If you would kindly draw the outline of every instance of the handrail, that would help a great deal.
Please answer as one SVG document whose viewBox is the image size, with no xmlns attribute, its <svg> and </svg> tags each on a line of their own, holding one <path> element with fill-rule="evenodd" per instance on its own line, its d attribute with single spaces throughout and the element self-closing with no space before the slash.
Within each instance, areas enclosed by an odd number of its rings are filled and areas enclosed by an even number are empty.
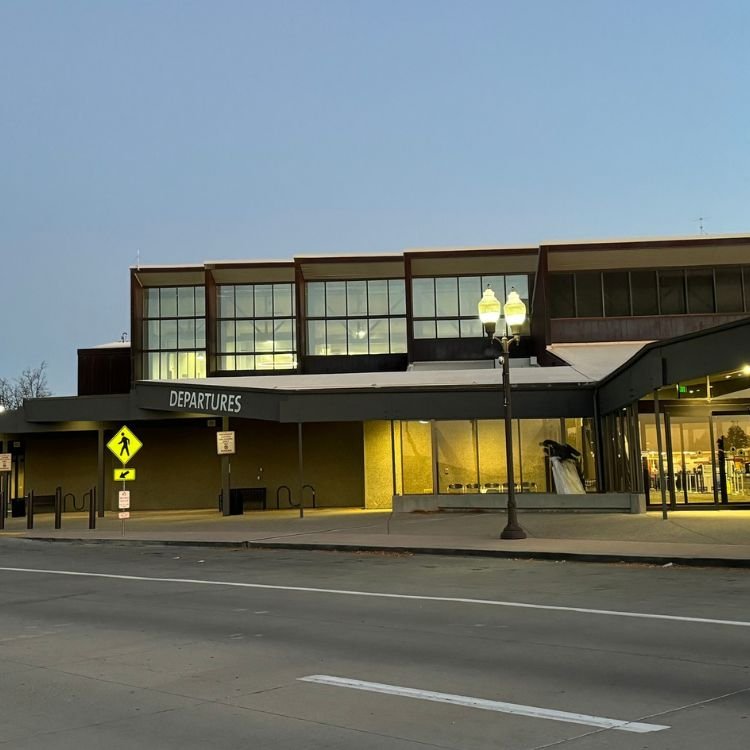
<svg viewBox="0 0 750 750">
<path fill-rule="evenodd" d="M 312 507 L 316 509 L 316 492 L 314 486 L 310 484 L 304 484 L 301 489 L 301 493 L 303 496 L 305 488 L 309 488 L 312 492 Z"/>
<path fill-rule="evenodd" d="M 282 490 L 286 490 L 287 496 L 287 501 L 290 506 L 294 507 L 292 502 L 291 491 L 290 487 L 286 485 L 281 485 L 277 488 L 276 495 L 276 500 L 277 510 L 281 509 L 280 508 L 280 494 Z"/>
<path fill-rule="evenodd" d="M 79 509 L 76 505 L 76 496 L 73 492 L 68 492 L 63 495 L 63 512 L 68 512 L 66 507 L 67 503 L 67 498 L 72 498 L 72 505 L 73 511 L 82 511 L 84 507 L 83 503 Z"/>
</svg>

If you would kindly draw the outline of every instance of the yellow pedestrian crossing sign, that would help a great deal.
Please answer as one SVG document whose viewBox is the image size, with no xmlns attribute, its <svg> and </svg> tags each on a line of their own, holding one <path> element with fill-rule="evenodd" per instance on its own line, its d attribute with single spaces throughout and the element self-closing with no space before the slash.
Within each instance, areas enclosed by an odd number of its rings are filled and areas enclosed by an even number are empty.
<svg viewBox="0 0 750 750">
<path fill-rule="evenodd" d="M 141 449 L 142 443 L 128 427 L 124 425 L 115 434 L 111 440 L 107 443 L 107 447 L 122 464 L 126 465 L 131 458 Z"/>
<path fill-rule="evenodd" d="M 125 481 L 134 481 L 136 478 L 136 468 L 124 468 L 116 469 L 114 471 L 114 482 Z"/>
</svg>

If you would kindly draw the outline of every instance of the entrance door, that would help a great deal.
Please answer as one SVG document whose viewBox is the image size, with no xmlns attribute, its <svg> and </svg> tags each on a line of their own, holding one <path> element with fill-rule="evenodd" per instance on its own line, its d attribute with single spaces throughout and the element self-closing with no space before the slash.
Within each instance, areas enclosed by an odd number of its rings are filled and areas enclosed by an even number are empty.
<svg viewBox="0 0 750 750">
<path fill-rule="evenodd" d="M 717 446 L 716 447 L 719 501 L 724 504 L 750 504 L 750 414 L 717 414 L 712 417 Z"/>
</svg>

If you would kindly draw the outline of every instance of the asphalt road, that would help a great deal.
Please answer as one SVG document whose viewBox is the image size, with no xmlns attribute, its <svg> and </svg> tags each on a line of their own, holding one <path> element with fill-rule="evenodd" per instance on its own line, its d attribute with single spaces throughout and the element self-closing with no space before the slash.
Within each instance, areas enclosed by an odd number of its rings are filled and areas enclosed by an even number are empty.
<svg viewBox="0 0 750 750">
<path fill-rule="evenodd" d="M 56 544 L 0 539 L 0 748 L 213 749 L 248 747 L 268 749 L 501 748 L 509 750 L 623 748 L 746 750 L 750 744 L 750 572 L 743 570 L 611 565 L 418 556 L 212 549 L 189 547 Z"/>
</svg>

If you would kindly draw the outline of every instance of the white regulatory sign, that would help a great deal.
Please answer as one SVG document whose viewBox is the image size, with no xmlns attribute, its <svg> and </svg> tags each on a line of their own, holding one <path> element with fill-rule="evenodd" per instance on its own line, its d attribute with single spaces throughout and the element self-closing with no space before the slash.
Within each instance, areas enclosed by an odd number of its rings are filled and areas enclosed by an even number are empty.
<svg viewBox="0 0 750 750">
<path fill-rule="evenodd" d="M 118 515 L 118 519 L 123 520 L 129 519 L 131 514 L 127 511 L 124 512 L 119 512 Z"/>
<path fill-rule="evenodd" d="M 4 472 L 11 471 L 12 463 L 12 454 L 8 453 L 0 453 L 0 472 Z"/>
<path fill-rule="evenodd" d="M 130 491 L 124 490 L 118 492 L 118 508 L 121 510 L 128 510 L 130 507 Z"/>
<path fill-rule="evenodd" d="M 221 431 L 217 433 L 217 451 L 218 455 L 235 454 L 235 431 Z"/>
</svg>

